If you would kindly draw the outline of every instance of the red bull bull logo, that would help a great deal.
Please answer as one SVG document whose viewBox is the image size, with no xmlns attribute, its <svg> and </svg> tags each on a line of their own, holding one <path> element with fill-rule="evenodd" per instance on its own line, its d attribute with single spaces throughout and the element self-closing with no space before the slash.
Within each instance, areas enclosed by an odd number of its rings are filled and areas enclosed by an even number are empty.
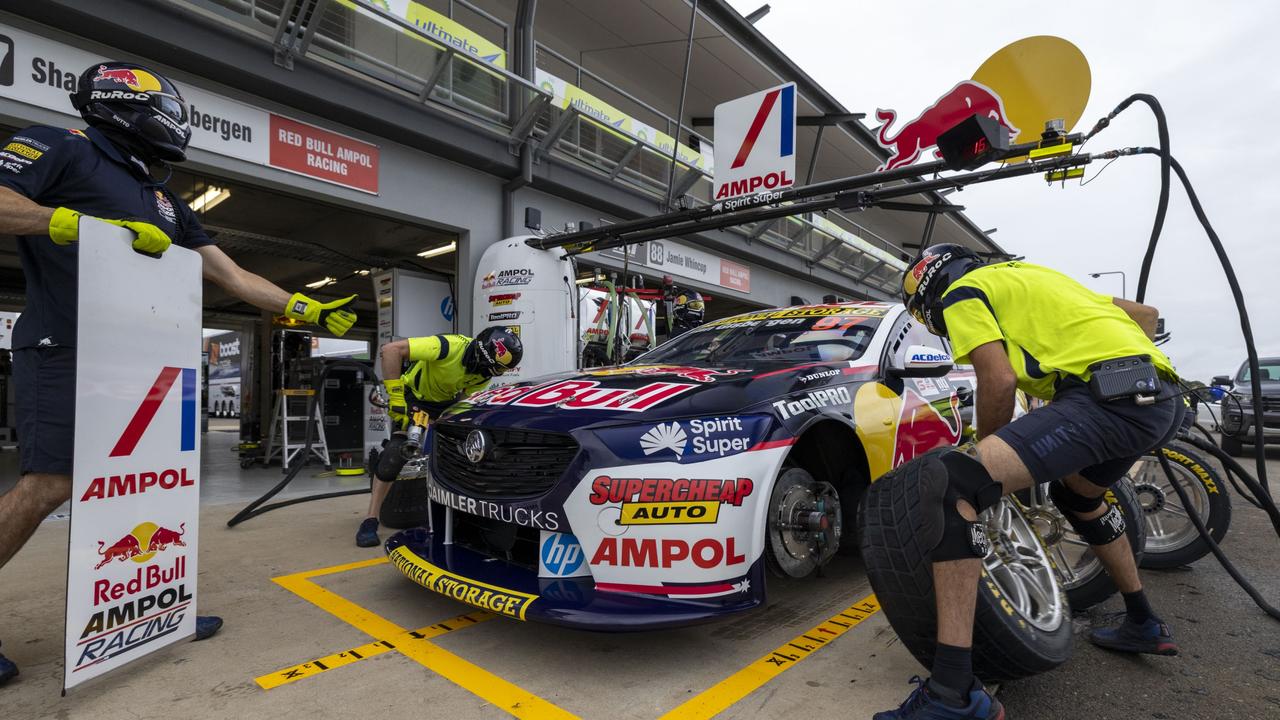
<svg viewBox="0 0 1280 720">
<path fill-rule="evenodd" d="M 897 117 L 896 111 L 889 109 L 877 109 L 876 116 L 883 124 L 878 133 L 877 142 L 892 154 L 879 168 L 879 172 L 908 165 L 916 161 L 925 150 L 935 146 L 939 135 L 975 114 L 996 120 L 1009 131 L 1012 139 L 1021 131 L 1009 121 L 1001 96 L 985 85 L 971 80 L 967 80 L 959 83 L 914 119 L 904 124 L 890 137 L 889 133 Z"/>
<path fill-rule="evenodd" d="M 99 541 L 97 553 L 100 559 L 93 569 L 98 570 L 112 562 L 130 560 L 140 564 L 150 561 L 156 554 L 173 546 L 186 547 L 183 537 L 185 532 L 185 523 L 181 523 L 177 531 L 149 522 L 145 522 L 136 526 L 132 531 L 108 546 L 104 541 Z"/>
<path fill-rule="evenodd" d="M 126 85 L 135 92 L 161 92 L 163 88 L 159 80 L 153 75 L 147 71 L 135 68 L 108 68 L 104 65 L 100 65 L 94 78 L 93 82 L 104 81 L 112 81 Z"/>
<path fill-rule="evenodd" d="M 950 418 L 944 417 L 935 405 L 909 388 L 904 390 L 900 412 L 897 422 L 893 463 L 895 467 L 934 448 L 959 444 L 962 432 L 959 398 L 954 392 L 949 395 Z"/>
</svg>

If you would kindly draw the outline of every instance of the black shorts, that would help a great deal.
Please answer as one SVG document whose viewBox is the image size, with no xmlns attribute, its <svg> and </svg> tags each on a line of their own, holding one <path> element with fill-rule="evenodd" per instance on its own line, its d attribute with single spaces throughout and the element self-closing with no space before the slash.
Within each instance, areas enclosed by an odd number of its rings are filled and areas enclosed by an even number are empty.
<svg viewBox="0 0 1280 720">
<path fill-rule="evenodd" d="M 13 375 L 16 387 L 16 415 L 20 457 L 20 474 L 36 473 L 71 474 L 74 443 L 76 368 L 75 348 L 50 347 L 13 350 Z"/>
<path fill-rule="evenodd" d="M 1108 487 L 1118 481 L 1145 453 L 1171 441 L 1182 422 L 1186 406 L 1175 385 L 1166 381 L 1155 404 L 1142 406 L 1128 400 L 1101 402 L 1095 400 L 1087 386 L 1079 380 L 1070 379 L 1060 384 L 1052 401 L 1005 426 L 994 433 L 1015 450 L 1037 483 L 1045 483 L 1078 473 L 1095 485 Z"/>
</svg>

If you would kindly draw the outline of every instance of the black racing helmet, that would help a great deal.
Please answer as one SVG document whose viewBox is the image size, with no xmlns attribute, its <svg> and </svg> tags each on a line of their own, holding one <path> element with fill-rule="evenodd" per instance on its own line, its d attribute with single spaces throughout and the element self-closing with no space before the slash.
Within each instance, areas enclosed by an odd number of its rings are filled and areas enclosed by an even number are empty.
<svg viewBox="0 0 1280 720">
<path fill-rule="evenodd" d="M 174 84 L 165 77 L 134 63 L 107 62 L 91 66 L 80 75 L 76 92 L 70 94 L 71 102 L 89 125 L 131 136 L 152 152 L 155 159 L 177 162 L 185 160 L 185 152 L 191 137 L 191 129 L 188 122 L 188 107 Z"/>
<path fill-rule="evenodd" d="M 984 262 L 973 250 L 957 244 L 946 243 L 925 247 L 903 274 L 903 301 L 910 313 L 932 333 L 939 336 L 946 336 L 946 330 L 942 309 L 941 298 L 953 282 L 972 270 L 982 266 Z"/>
<path fill-rule="evenodd" d="M 703 323 L 705 312 L 705 302 L 701 294 L 695 291 L 683 291 L 677 297 L 673 305 L 673 311 L 676 321 L 690 328 L 699 326 Z"/>
<path fill-rule="evenodd" d="M 488 377 L 498 376 L 517 367 L 523 356 L 523 347 L 520 338 L 505 327 L 499 326 L 492 326 L 481 331 L 468 345 L 464 353 L 463 362 L 468 372 L 479 374 Z"/>
</svg>

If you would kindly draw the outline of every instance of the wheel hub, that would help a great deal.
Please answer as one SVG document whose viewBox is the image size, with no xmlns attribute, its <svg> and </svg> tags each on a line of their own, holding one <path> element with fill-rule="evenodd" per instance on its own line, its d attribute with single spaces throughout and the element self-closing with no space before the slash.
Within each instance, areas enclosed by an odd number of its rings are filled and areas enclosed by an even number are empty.
<svg viewBox="0 0 1280 720">
<path fill-rule="evenodd" d="M 1144 513 L 1149 515 L 1161 512 L 1166 507 L 1167 497 L 1165 491 L 1156 485 L 1144 482 L 1134 483 L 1134 489 Z"/>
<path fill-rule="evenodd" d="M 1063 539 L 1065 519 L 1058 513 L 1040 508 L 1024 508 L 1024 514 L 1048 547 L 1058 543 Z"/>
<path fill-rule="evenodd" d="M 830 560 L 838 548 L 842 529 L 841 510 L 838 494 L 829 483 L 819 481 L 811 483 L 797 483 L 784 487 L 775 487 L 772 500 L 768 531 L 772 556 L 779 569 L 788 576 L 803 577 Z"/>
</svg>

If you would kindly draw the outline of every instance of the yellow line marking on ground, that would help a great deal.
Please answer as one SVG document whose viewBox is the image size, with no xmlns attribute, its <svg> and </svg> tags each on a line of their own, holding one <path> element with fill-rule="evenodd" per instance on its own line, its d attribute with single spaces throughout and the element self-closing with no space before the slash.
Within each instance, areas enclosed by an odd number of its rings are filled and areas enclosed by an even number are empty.
<svg viewBox="0 0 1280 720">
<path fill-rule="evenodd" d="M 492 613 L 480 609 L 463 615 L 388 639 L 381 640 L 276 671 L 254 679 L 264 690 L 268 690 L 388 652 L 397 649 L 402 644 L 431 639 L 497 617 Z"/>
<path fill-rule="evenodd" d="M 273 578 L 274 581 L 293 578 L 306 579 L 345 572 L 389 563 L 388 558 L 384 556 L 361 561 L 357 561 L 323 568 L 299 572 Z"/>
<path fill-rule="evenodd" d="M 704 719 L 714 717 L 762 686 L 876 613 L 880 607 L 874 595 L 870 595 L 788 642 L 662 716 L 660 720 Z"/>
<path fill-rule="evenodd" d="M 396 650 L 436 673 L 518 718 L 578 720 L 576 716 L 554 704 L 424 639 L 420 642 L 396 646 Z M 409 632 L 398 625 L 333 592 L 311 582 L 310 577 L 337 573 L 387 562 L 385 558 L 273 578 L 277 584 L 374 638 L 394 637 Z"/>
</svg>

